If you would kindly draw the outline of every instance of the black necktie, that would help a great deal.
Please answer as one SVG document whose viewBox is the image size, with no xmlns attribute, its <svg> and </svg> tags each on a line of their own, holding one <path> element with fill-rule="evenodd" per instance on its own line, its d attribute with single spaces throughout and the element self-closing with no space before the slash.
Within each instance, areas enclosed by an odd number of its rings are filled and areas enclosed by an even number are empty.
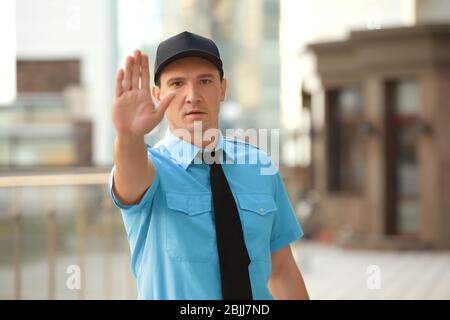
<svg viewBox="0 0 450 320">
<path fill-rule="evenodd" d="M 210 167 L 210 179 L 214 210 L 218 252 L 219 258 L 223 300 L 228 300 L 233 299 L 240 300 L 252 300 L 252 292 L 248 268 L 250 260 L 245 243 L 240 219 L 234 198 L 222 168 L 221 164 L 214 161 Z M 210 155 L 215 158 L 215 153 L 213 150 Z"/>
</svg>

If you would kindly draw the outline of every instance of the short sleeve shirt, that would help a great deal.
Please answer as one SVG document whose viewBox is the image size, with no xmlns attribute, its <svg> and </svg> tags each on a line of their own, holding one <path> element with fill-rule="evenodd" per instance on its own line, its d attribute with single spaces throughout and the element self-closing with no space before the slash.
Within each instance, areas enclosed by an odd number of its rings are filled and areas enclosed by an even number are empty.
<svg viewBox="0 0 450 320">
<path fill-rule="evenodd" d="M 112 189 L 114 166 L 111 172 L 109 186 L 110 194 L 115 204 L 121 211 L 131 253 L 131 270 L 137 279 L 138 299 L 222 299 L 219 264 L 209 174 L 210 166 L 199 161 L 201 149 L 177 137 L 168 131 L 163 140 L 153 147 L 147 144 L 148 156 L 154 164 L 156 175 L 152 184 L 137 203 L 130 205 L 125 205 L 119 202 Z M 249 268 L 250 279 L 254 299 L 273 299 L 268 287 L 271 270 L 271 254 L 297 240 L 304 234 L 297 220 L 280 175 L 268 155 L 256 147 L 238 140 L 228 140 L 220 134 L 215 150 L 222 150 L 225 158 L 222 167 L 235 199 L 241 221 L 246 245 L 251 261 Z"/>
</svg>

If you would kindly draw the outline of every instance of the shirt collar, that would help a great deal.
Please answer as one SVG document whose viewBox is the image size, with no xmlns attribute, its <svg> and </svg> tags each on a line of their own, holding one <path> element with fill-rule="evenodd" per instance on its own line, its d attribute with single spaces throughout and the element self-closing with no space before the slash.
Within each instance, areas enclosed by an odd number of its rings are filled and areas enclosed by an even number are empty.
<svg viewBox="0 0 450 320">
<path fill-rule="evenodd" d="M 172 159 L 186 170 L 193 161 L 197 156 L 202 149 L 197 146 L 190 143 L 176 136 L 168 128 L 165 135 L 161 143 L 169 152 Z M 218 137 L 218 141 L 214 149 L 216 152 L 220 150 L 224 150 L 227 157 L 234 161 L 234 150 L 232 145 L 229 145 L 223 136 L 219 129 Z"/>
</svg>

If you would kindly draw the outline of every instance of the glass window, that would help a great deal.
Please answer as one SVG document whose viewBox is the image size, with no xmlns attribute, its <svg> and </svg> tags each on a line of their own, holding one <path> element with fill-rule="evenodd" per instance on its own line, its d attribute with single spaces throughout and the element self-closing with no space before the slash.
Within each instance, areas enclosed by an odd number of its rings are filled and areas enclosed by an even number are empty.
<svg viewBox="0 0 450 320">
<path fill-rule="evenodd" d="M 344 88 L 342 89 L 329 91 L 327 95 L 328 145 L 329 179 L 329 188 L 333 191 L 339 191 L 360 192 L 362 187 L 364 178 L 363 169 L 362 146 L 358 136 L 358 127 L 362 120 L 362 100 L 359 88 Z"/>
<path fill-rule="evenodd" d="M 419 110 L 419 86 L 417 81 L 409 79 L 393 81 L 388 81 L 386 87 L 387 97 L 387 132 L 386 136 L 387 160 L 387 188 L 388 192 L 387 196 L 389 221 L 388 228 L 388 233 L 416 233 L 419 229 L 419 203 L 418 199 L 420 182 L 419 181 L 419 164 L 417 154 L 417 129 Z"/>
</svg>

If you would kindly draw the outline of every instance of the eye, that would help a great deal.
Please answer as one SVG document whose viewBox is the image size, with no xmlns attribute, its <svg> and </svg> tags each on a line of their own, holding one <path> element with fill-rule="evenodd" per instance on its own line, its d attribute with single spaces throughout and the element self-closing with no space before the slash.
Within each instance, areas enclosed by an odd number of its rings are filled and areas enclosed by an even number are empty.
<svg viewBox="0 0 450 320">
<path fill-rule="evenodd" d="M 212 83 L 212 80 L 208 79 L 201 79 L 200 82 L 202 84 L 207 84 Z"/>
<path fill-rule="evenodd" d="M 171 83 L 170 86 L 170 87 L 174 87 L 176 88 L 180 87 L 183 83 L 182 81 L 175 81 Z"/>
</svg>

